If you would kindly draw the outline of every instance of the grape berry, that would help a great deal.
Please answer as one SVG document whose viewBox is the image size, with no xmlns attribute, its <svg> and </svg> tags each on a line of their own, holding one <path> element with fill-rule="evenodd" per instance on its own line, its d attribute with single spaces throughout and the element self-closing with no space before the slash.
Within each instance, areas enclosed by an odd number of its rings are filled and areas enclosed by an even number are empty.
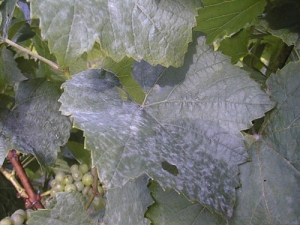
<svg viewBox="0 0 300 225">
<path fill-rule="evenodd" d="M 19 225 L 26 224 L 27 219 L 30 217 L 30 213 L 33 211 L 31 209 L 27 209 L 26 211 L 22 209 L 19 209 L 15 211 L 10 217 L 6 217 L 4 218 L 0 221 L 0 225 Z"/>
</svg>

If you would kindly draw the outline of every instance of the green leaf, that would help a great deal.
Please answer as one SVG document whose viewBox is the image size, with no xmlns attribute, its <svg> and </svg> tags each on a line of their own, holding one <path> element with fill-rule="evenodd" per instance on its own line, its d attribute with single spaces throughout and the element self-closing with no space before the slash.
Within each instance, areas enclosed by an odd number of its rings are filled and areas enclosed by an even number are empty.
<svg viewBox="0 0 300 225">
<path fill-rule="evenodd" d="M 256 28 L 263 31 L 264 32 L 268 32 L 272 34 L 274 36 L 281 39 L 284 42 L 288 45 L 290 46 L 292 45 L 296 45 L 299 38 L 299 33 L 295 32 L 292 32 L 288 29 L 287 28 L 275 30 L 271 29 L 267 21 L 265 20 L 260 20 L 256 21 Z"/>
<path fill-rule="evenodd" d="M 28 224 L 35 225 L 66 225 L 72 224 L 73 225 L 91 225 L 94 223 L 90 219 L 84 207 L 85 202 L 83 197 L 81 193 L 77 192 L 73 192 L 69 193 L 57 193 L 56 196 L 57 203 L 55 205 L 52 209 L 41 210 L 37 211 L 31 213 L 30 219 L 28 220 Z"/>
<path fill-rule="evenodd" d="M 0 25 L 1 33 L 2 37 L 7 38 L 8 31 L 10 24 L 11 21 L 13 17 L 13 14 L 15 9 L 16 3 L 19 1 L 17 0 L 5 0 L 1 2 L 0 9 L 2 18 L 1 19 L 1 27 Z"/>
<path fill-rule="evenodd" d="M 28 23 L 25 21 L 17 21 L 19 22 L 15 22 L 9 30 L 8 37 L 10 40 L 17 43 L 18 42 L 22 42 L 31 38 L 34 37 L 35 34 Z"/>
<path fill-rule="evenodd" d="M 197 13 L 196 8 L 200 5 L 199 1 L 191 1 L 179 0 L 175 1 L 167 0 L 158 1 L 146 0 L 137 2 L 129 0 L 110 2 L 102 0 L 84 1 L 75 1 L 61 0 L 57 1 L 47 0 L 31 0 L 31 14 L 32 18 L 40 18 L 40 25 L 42 32 L 42 37 L 48 40 L 49 45 L 51 52 L 55 55 L 61 68 L 65 68 L 83 53 L 91 50 L 96 40 L 99 40 L 103 51 L 116 62 L 121 61 L 126 55 L 139 61 L 143 59 L 153 64 L 161 64 L 167 66 L 171 65 L 178 66 L 182 65 L 182 60 L 192 36 L 192 27 L 196 25 L 195 16 Z"/>
<path fill-rule="evenodd" d="M 231 62 L 234 64 L 244 57 L 249 54 L 248 48 L 249 36 L 250 35 L 248 31 L 248 30 L 245 29 L 240 32 L 236 34 L 229 38 L 227 38 L 220 43 L 220 47 L 219 50 L 223 52 L 225 54 L 231 57 Z"/>
<path fill-rule="evenodd" d="M 55 81 L 59 81 L 63 82 L 63 81 L 67 80 L 66 76 L 61 72 L 55 70 L 51 67 L 45 63 L 41 61 L 39 61 L 39 70 L 37 70 L 37 76 L 40 77 L 45 77 L 50 80 Z M 34 38 L 33 39 L 33 43 L 38 54 L 43 57 L 54 62 L 56 62 L 56 60 L 55 56 L 51 54 L 47 44 L 47 42 L 43 41 L 41 36 L 40 34 L 40 30 L 36 28 L 35 30 L 34 30 L 36 34 Z"/>
<path fill-rule="evenodd" d="M 184 197 L 186 196 L 181 195 L 173 189 L 169 189 L 164 191 L 156 181 L 152 181 L 149 187 L 152 195 L 155 201 L 155 203 L 149 207 L 149 209 L 146 213 L 146 217 L 150 219 L 153 224 L 176 225 L 183 225 L 206 224 L 221 224 L 226 221 L 219 215 L 215 214 L 211 212 L 206 208 L 197 202 L 193 203 Z"/>
<path fill-rule="evenodd" d="M 7 49 L 4 47 L 1 48 L 0 68 L 0 92 L 3 92 L 7 86 L 8 85 L 13 86 L 14 84 L 27 79 L 25 76 L 23 76 L 17 66 L 17 64 L 14 59 L 12 52 Z"/>
<path fill-rule="evenodd" d="M 164 72 L 158 81 L 148 93 L 143 105 L 138 105 L 132 102 L 123 100 L 119 95 L 120 84 L 115 77 L 104 71 L 98 70 L 90 70 L 73 76 L 71 80 L 63 84 L 64 92 L 60 99 L 62 103 L 61 109 L 64 115 L 71 115 L 74 119 L 74 126 L 84 131 L 86 139 L 86 148 L 92 150 L 93 165 L 98 168 L 100 179 L 110 188 L 125 185 L 127 181 L 144 173 L 157 180 L 164 188 L 170 187 L 182 192 L 193 200 L 197 200 L 216 211 L 230 218 L 235 198 L 235 189 L 238 185 L 238 170 L 237 165 L 245 161 L 247 157 L 242 139 L 239 131 L 250 126 L 253 119 L 263 116 L 264 112 L 274 107 L 267 95 L 262 92 L 257 84 L 243 71 L 231 65 L 227 58 L 216 52 L 204 44 L 205 40 L 201 37 L 197 46 L 197 52 L 192 56 L 186 57 L 194 61 L 186 63 L 190 66 L 186 74 L 178 74 L 179 80 L 173 79 L 178 83 L 168 83 L 170 74 Z M 164 169 L 162 165 L 163 161 L 175 166 L 179 172 L 175 175 Z M 185 70 L 179 68 L 180 73 Z"/>
<path fill-rule="evenodd" d="M 77 161 L 79 161 L 81 163 L 87 163 L 85 164 L 90 165 L 91 163 L 91 153 L 85 149 L 84 150 L 84 145 L 81 143 L 79 143 L 74 141 L 70 141 L 66 144 L 66 148 L 73 154 Z"/>
<path fill-rule="evenodd" d="M 135 224 L 142 225 L 150 224 L 150 221 L 145 218 L 144 217 L 147 207 L 153 203 L 153 199 L 151 198 L 149 189 L 147 188 L 148 180 L 149 179 L 147 175 L 142 175 L 138 178 L 130 181 L 122 188 L 117 188 L 110 190 L 108 190 L 106 195 L 107 199 L 107 204 L 103 220 L 104 224 L 109 225 L 131 225 Z"/>
<path fill-rule="evenodd" d="M 197 18 L 197 26 L 196 30 L 204 31 L 207 35 L 207 44 L 217 43 L 225 37 L 231 36 L 238 31 L 243 28 L 246 24 L 250 22 L 263 13 L 266 2 L 265 0 L 246 0 L 242 1 L 236 0 L 229 1 L 217 0 L 202 0 L 204 8 L 199 9 L 199 15 Z"/>
<path fill-rule="evenodd" d="M 59 110 L 60 105 L 57 101 L 60 95 L 60 90 L 58 84 L 48 82 L 43 79 L 35 79 L 21 82 L 16 89 L 15 106 L 10 110 L 4 108 L 0 108 L 0 124 L 1 130 L 0 135 L 1 139 L 0 141 L 1 163 L 4 159 L 2 155 L 6 155 L 7 151 L 11 149 L 15 149 L 25 153 L 29 153 L 34 154 L 43 166 L 51 164 L 55 162 L 59 148 L 59 146 L 64 145 L 68 140 L 71 124 L 68 117 L 62 116 Z"/>
<path fill-rule="evenodd" d="M 299 105 L 300 97 L 300 82 L 299 78 L 300 62 L 289 64 L 275 75 L 274 73 L 267 81 L 271 96 L 277 103 L 276 108 L 269 113 L 266 118 L 262 128 L 258 135 L 254 136 L 259 140 L 253 144 L 249 150 L 249 154 L 252 158 L 252 162 L 241 166 L 241 179 L 242 187 L 238 192 L 238 200 L 234 218 L 229 224 L 251 224 L 255 225 L 266 224 L 299 224 L 299 215 L 300 205 L 299 201 L 300 195 L 299 188 L 300 190 L 300 166 L 299 162 L 300 156 L 299 141 L 300 131 L 299 127 L 300 123 L 300 109 Z"/>
<path fill-rule="evenodd" d="M 118 77 L 123 87 L 133 101 L 137 103 L 142 104 L 143 101 L 145 97 L 145 93 L 144 93 L 142 88 L 139 85 L 134 79 L 132 75 L 132 69 L 134 62 L 134 60 L 126 57 L 124 59 L 117 63 L 111 59 L 109 58 L 105 58 L 100 66 L 104 69 L 112 72 L 116 74 L 117 74 Z"/>
</svg>

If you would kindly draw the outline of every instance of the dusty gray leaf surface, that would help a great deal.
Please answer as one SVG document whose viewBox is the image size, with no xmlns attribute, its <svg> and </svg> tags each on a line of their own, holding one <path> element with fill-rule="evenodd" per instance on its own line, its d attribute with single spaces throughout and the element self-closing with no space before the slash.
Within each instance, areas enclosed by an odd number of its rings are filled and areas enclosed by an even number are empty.
<svg viewBox="0 0 300 225">
<path fill-rule="evenodd" d="M 63 83 L 64 92 L 60 99 L 62 103 L 61 109 L 64 115 L 71 115 L 74 119 L 74 126 L 83 130 L 86 138 L 86 148 L 92 150 L 92 157 L 93 163 L 98 169 L 100 179 L 110 188 L 126 185 L 127 181 L 145 173 L 157 181 L 165 188 L 170 187 L 183 193 L 192 200 L 197 200 L 217 212 L 229 217 L 232 215 L 235 198 L 235 189 L 238 185 L 238 169 L 237 165 L 246 161 L 247 156 L 239 130 L 249 128 L 251 120 L 264 115 L 264 112 L 274 106 L 267 95 L 260 90 L 259 86 L 242 71 L 230 64 L 229 59 L 205 46 L 203 38 L 199 38 L 195 53 L 191 59 L 186 74 L 174 83 L 169 84 L 165 78 L 171 74 L 163 73 L 155 84 L 147 94 L 144 103 L 140 105 L 122 99 L 119 94 L 120 84 L 113 75 L 101 70 L 91 70 L 74 75 L 72 80 Z M 178 169 L 178 174 L 172 174 L 162 167 L 164 161 Z"/>
<path fill-rule="evenodd" d="M 147 175 L 142 175 L 134 180 L 130 180 L 125 186 L 107 191 L 106 196 L 107 200 L 107 204 L 103 221 L 107 225 L 130 225 L 134 224 L 145 225 L 150 225 L 150 220 L 144 217 L 147 207 L 153 203 L 153 200 L 150 195 L 150 191 L 147 187 L 149 179 Z"/>
<path fill-rule="evenodd" d="M 12 109 L 0 108 L 0 151 L 2 156 L 6 155 L 8 150 L 15 149 L 25 153 L 30 153 L 34 154 L 43 166 L 50 165 L 55 162 L 59 148 L 67 142 L 71 126 L 70 119 L 62 115 L 59 111 L 60 104 L 58 100 L 60 93 L 59 85 L 45 81 L 44 79 L 35 79 L 21 82 L 16 89 L 15 105 Z M 5 160 L 2 157 L 0 161 Z"/>
<path fill-rule="evenodd" d="M 39 1 L 31 0 L 31 17 L 39 18 L 43 38 L 48 39 L 50 49 L 56 56 L 60 65 L 63 67 L 67 66 L 82 54 L 87 51 L 91 50 L 96 40 L 99 39 L 103 52 L 116 61 L 120 61 L 123 57 L 128 56 L 133 58 L 139 61 L 143 59 L 153 64 L 158 64 L 180 66 L 188 45 L 191 40 L 192 34 L 192 27 L 196 25 L 195 16 L 198 14 L 196 8 L 201 4 L 197 1 L 173 0 L 163 0 L 159 1 L 145 0 L 125 0 L 121 1 L 109 0 L 76 1 L 62 0 L 57 1 L 47 0 Z"/>
</svg>

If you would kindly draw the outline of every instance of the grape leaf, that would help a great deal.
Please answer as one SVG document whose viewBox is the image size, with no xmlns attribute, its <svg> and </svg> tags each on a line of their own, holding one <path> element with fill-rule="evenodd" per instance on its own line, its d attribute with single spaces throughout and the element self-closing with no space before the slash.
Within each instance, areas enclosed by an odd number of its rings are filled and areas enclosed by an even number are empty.
<svg viewBox="0 0 300 225">
<path fill-rule="evenodd" d="M 251 224 L 255 225 L 266 224 L 299 224 L 300 219 L 299 215 L 300 205 L 299 201 L 300 195 L 300 165 L 299 161 L 300 157 L 300 145 L 299 141 L 300 131 L 299 127 L 300 123 L 300 109 L 299 105 L 300 95 L 300 82 L 299 78 L 300 62 L 289 64 L 276 74 L 273 74 L 267 81 L 272 98 L 277 102 L 277 107 L 267 115 L 262 128 L 256 137 L 257 141 L 249 148 L 249 154 L 252 158 L 252 162 L 241 166 L 241 179 L 242 187 L 238 192 L 238 199 L 235 214 L 230 224 Z"/>
<path fill-rule="evenodd" d="M 35 211 L 31 213 L 27 224 L 36 225 L 41 225 L 39 224 L 48 225 L 70 225 L 68 224 L 77 225 L 90 225 L 95 224 L 90 220 L 84 205 L 85 203 L 84 199 L 81 193 L 77 192 L 65 193 L 56 193 L 56 199 L 57 201 L 54 207 L 50 209 Z"/>
<path fill-rule="evenodd" d="M 24 76 L 23 76 L 18 68 L 13 56 L 12 52 L 7 49 L 4 47 L 1 48 L 0 68 L 0 92 L 4 91 L 7 86 L 8 85 L 13 86 L 15 83 L 28 79 Z"/>
<path fill-rule="evenodd" d="M 139 105 L 122 99 L 119 94 L 120 84 L 115 77 L 102 70 L 91 70 L 74 75 L 72 79 L 63 84 L 64 92 L 60 99 L 62 103 L 61 110 L 64 115 L 71 115 L 74 119 L 74 126 L 84 131 L 86 139 L 86 148 L 92 150 L 93 163 L 98 169 L 100 179 L 110 188 L 125 185 L 127 181 L 145 173 L 159 182 L 164 188 L 171 187 L 182 192 L 193 200 L 197 200 L 216 211 L 230 217 L 235 199 L 235 189 L 238 185 L 238 170 L 237 165 L 245 161 L 247 157 L 239 130 L 248 128 L 252 119 L 263 116 L 264 112 L 272 108 L 273 104 L 254 81 L 243 71 L 231 65 L 228 58 L 213 50 L 204 44 L 205 39 L 201 37 L 197 46 L 197 51 L 194 55 L 187 57 L 193 60 L 184 80 L 180 79 L 178 84 L 170 83 L 160 88 L 161 82 L 167 82 L 168 73 L 163 73 L 158 81 L 147 94 L 144 105 Z M 176 176 L 161 167 L 163 162 L 176 166 L 179 172 Z"/>
<path fill-rule="evenodd" d="M 139 85 L 133 78 L 131 74 L 133 73 L 132 68 L 135 60 L 125 57 L 123 60 L 117 63 L 111 59 L 109 58 L 105 58 L 101 64 L 101 67 L 106 70 L 111 71 L 117 75 L 123 87 L 133 101 L 137 103 L 142 104 L 143 101 L 145 97 L 145 93 L 144 93 L 142 88 Z"/>
<path fill-rule="evenodd" d="M 6 155 L 7 151 L 11 149 L 15 149 L 25 153 L 30 153 L 34 154 L 43 166 L 51 164 L 55 162 L 57 156 L 57 152 L 60 146 L 66 143 L 68 139 L 71 126 L 70 119 L 62 115 L 58 110 L 60 105 L 57 101 L 60 95 L 60 88 L 59 84 L 52 83 L 48 82 L 43 79 L 34 79 L 26 81 L 20 82 L 16 89 L 15 106 L 11 110 L 4 108 L 0 108 L 0 131 L 1 163 L 4 161 L 3 155 Z"/>
<path fill-rule="evenodd" d="M 199 9 L 199 15 L 197 18 L 197 28 L 194 30 L 199 30 L 205 32 L 207 35 L 207 43 L 211 44 L 215 42 L 219 42 L 219 40 L 232 35 L 242 29 L 246 24 L 250 22 L 263 13 L 266 2 L 265 0 L 247 0 L 243 1 L 235 0 L 230 1 L 216 0 L 202 0 L 204 7 Z"/>
<path fill-rule="evenodd" d="M 248 43 L 250 38 L 250 34 L 248 30 L 245 29 L 241 31 L 229 38 L 227 38 L 220 43 L 220 45 L 219 50 L 223 52 L 225 54 L 231 57 L 231 61 L 234 65 L 236 63 L 242 58 L 249 54 L 248 47 Z"/>
<path fill-rule="evenodd" d="M 155 201 L 155 204 L 151 205 L 146 213 L 146 217 L 150 219 L 154 224 L 175 225 L 183 225 L 206 224 L 220 224 L 226 221 L 219 215 L 215 214 L 211 212 L 206 208 L 197 202 L 193 203 L 172 189 L 164 190 L 160 187 L 158 183 L 154 181 L 152 181 L 149 187 L 152 195 Z"/>
<path fill-rule="evenodd" d="M 41 1 L 31 0 L 31 16 L 34 18 L 40 18 L 40 25 L 42 32 L 42 37 L 48 40 L 50 49 L 57 57 L 59 65 L 64 68 L 86 51 L 90 51 L 98 38 L 103 51 L 115 61 L 120 61 L 123 57 L 128 56 L 138 60 L 144 59 L 152 64 L 158 64 L 180 66 L 188 45 L 191 40 L 192 32 L 192 28 L 196 23 L 195 16 L 197 13 L 196 8 L 200 5 L 199 1 L 171 0 L 152 1 L 152 0 L 135 1 L 131 0 L 115 1 L 100 0 L 86 1 L 76 1 L 60 0 L 58 1 L 46 0 Z"/>
<path fill-rule="evenodd" d="M 147 175 L 142 175 L 138 178 L 130 181 L 122 188 L 117 188 L 110 190 L 108 190 L 106 195 L 107 199 L 107 204 L 103 221 L 107 225 L 131 225 L 135 224 L 142 225 L 150 224 L 150 221 L 143 217 L 148 206 L 153 203 L 153 199 L 151 198 L 149 189 L 147 188 L 148 180 L 149 179 Z"/>
<path fill-rule="evenodd" d="M 154 66 L 150 65 L 150 64 L 143 60 L 140 62 L 135 61 L 133 65 L 132 75 L 134 78 L 139 84 L 143 89 L 145 92 L 149 92 L 151 89 L 155 84 L 155 83 L 159 77 L 166 68 L 160 65 Z"/>
<path fill-rule="evenodd" d="M 256 28 L 264 32 L 268 32 L 272 34 L 274 36 L 281 39 L 284 42 L 288 45 L 290 46 L 292 45 L 296 45 L 299 38 L 299 33 L 295 32 L 292 32 L 288 29 L 287 28 L 276 30 L 271 29 L 267 21 L 265 20 L 258 20 L 256 21 L 255 22 Z"/>
<path fill-rule="evenodd" d="M 10 23 L 13 17 L 13 14 L 15 9 L 16 3 L 19 1 L 17 0 L 4 0 L 6 1 L 2 1 L 0 6 L 1 16 L 1 27 L 0 25 L 1 35 L 5 38 L 7 38 L 8 29 L 10 25 Z"/>
<path fill-rule="evenodd" d="M 190 49 L 193 55 L 187 54 L 187 59 L 183 67 L 178 69 L 174 68 L 166 69 L 151 90 L 147 95 L 146 105 L 152 106 L 147 110 L 156 119 L 170 122 L 184 118 L 189 118 L 209 121 L 219 126 L 230 133 L 239 134 L 240 130 L 244 130 L 251 127 L 253 118 L 258 118 L 263 117 L 265 112 L 271 109 L 274 105 L 266 94 L 260 90 L 259 86 L 251 80 L 246 72 L 239 69 L 232 65 L 227 57 L 217 52 L 213 52 L 213 49 L 205 44 L 205 39 L 201 37 L 195 42 L 196 46 L 195 54 L 192 44 Z M 151 79 L 149 76 L 144 79 Z"/>
<path fill-rule="evenodd" d="M 53 81 L 60 81 L 62 82 L 68 79 L 66 77 L 62 72 L 55 70 L 51 67 L 45 63 L 41 61 L 39 61 L 39 68 L 37 71 L 37 75 L 40 77 L 45 77 L 50 80 Z M 54 62 L 56 62 L 56 58 L 51 54 L 47 44 L 46 42 L 42 40 L 39 29 L 35 28 L 34 30 L 36 34 L 33 39 L 33 43 L 38 54 L 43 57 Z"/>
</svg>

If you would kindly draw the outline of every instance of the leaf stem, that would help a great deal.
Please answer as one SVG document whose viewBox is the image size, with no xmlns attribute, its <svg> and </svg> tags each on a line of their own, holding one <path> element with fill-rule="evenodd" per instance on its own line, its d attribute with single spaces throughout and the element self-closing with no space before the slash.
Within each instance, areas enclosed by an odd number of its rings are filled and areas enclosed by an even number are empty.
<svg viewBox="0 0 300 225">
<path fill-rule="evenodd" d="M 34 53 L 28 49 L 25 48 L 6 38 L 3 38 L 2 36 L 1 40 L 9 45 L 14 47 L 21 51 L 22 51 L 43 62 L 47 64 L 52 67 L 52 68 L 56 70 L 61 71 L 57 64 L 39 55 Z"/>
</svg>

